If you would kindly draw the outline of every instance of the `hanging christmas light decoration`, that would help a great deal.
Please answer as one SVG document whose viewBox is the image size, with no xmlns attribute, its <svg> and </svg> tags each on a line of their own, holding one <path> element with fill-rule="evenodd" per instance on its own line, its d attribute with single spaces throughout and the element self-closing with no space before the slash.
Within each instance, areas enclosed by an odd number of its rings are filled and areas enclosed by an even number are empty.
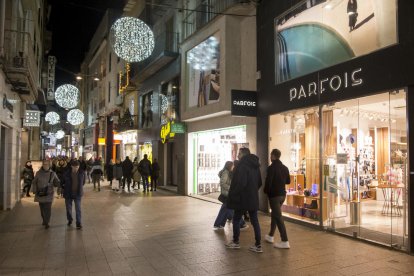
<svg viewBox="0 0 414 276">
<path fill-rule="evenodd" d="M 168 101 L 167 97 L 164 94 L 160 94 L 161 104 L 161 113 L 165 113 L 167 111 L 168 107 Z"/>
<path fill-rule="evenodd" d="M 52 112 L 48 112 L 45 117 L 45 121 L 49 122 L 50 125 L 55 125 L 59 123 L 60 119 L 60 117 L 58 113 L 51 111 Z"/>
<path fill-rule="evenodd" d="M 149 57 L 154 49 L 154 35 L 149 26 L 139 19 L 131 17 L 123 17 L 115 21 L 111 28 L 110 35 L 110 41 L 113 49 L 117 56 L 129 62 L 139 62 Z"/>
<path fill-rule="evenodd" d="M 75 126 L 81 124 L 84 120 L 84 115 L 82 111 L 78 109 L 72 109 L 74 110 L 70 110 L 67 115 L 67 121 L 71 124 Z"/>
<path fill-rule="evenodd" d="M 76 87 L 72 85 L 69 84 L 65 84 L 60 86 L 56 89 L 55 96 L 56 103 L 57 103 L 62 107 L 68 109 L 76 107 L 79 101 L 80 95 L 79 89 Z"/>
<path fill-rule="evenodd" d="M 62 130 L 58 130 L 55 135 L 55 136 L 57 139 L 61 139 L 64 138 L 65 134 L 66 133 Z"/>
<path fill-rule="evenodd" d="M 194 69 L 199 70 L 209 70 L 217 68 L 218 46 L 219 43 L 216 37 L 212 36 L 206 40 L 201 43 L 192 49 L 187 53 L 187 63 L 191 65 Z"/>
</svg>

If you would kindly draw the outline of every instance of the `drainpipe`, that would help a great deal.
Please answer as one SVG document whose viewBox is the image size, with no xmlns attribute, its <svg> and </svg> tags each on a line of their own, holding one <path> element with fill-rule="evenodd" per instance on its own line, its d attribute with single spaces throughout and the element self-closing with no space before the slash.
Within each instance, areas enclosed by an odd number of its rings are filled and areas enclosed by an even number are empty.
<svg viewBox="0 0 414 276">
<path fill-rule="evenodd" d="M 4 57 L 4 43 L 5 21 L 5 14 L 6 4 L 6 0 L 0 0 L 0 58 Z"/>
</svg>

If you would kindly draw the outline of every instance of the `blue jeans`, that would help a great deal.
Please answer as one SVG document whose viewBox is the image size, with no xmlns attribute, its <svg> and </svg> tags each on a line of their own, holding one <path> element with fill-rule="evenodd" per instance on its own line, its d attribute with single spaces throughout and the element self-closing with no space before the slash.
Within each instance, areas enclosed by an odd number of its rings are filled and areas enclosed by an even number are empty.
<svg viewBox="0 0 414 276">
<path fill-rule="evenodd" d="M 148 176 L 141 175 L 143 176 L 142 177 L 143 187 L 144 191 L 149 189 L 149 183 Z"/>
<path fill-rule="evenodd" d="M 255 211 L 248 211 L 250 217 L 250 221 L 253 226 L 254 230 L 255 238 L 255 245 L 257 246 L 261 244 L 261 234 L 260 225 L 258 219 L 257 210 L 253 210 Z M 243 210 L 236 210 L 234 211 L 233 222 L 233 242 L 238 243 L 239 243 L 240 229 L 240 221 L 244 212 Z"/>
<path fill-rule="evenodd" d="M 76 223 L 77 225 L 81 225 L 81 198 L 70 198 L 72 199 L 65 198 L 66 212 L 67 216 L 67 220 L 71 222 L 73 221 L 72 212 L 72 201 L 76 202 L 75 203 L 76 219 Z"/>
<path fill-rule="evenodd" d="M 226 223 L 227 219 L 232 219 L 234 214 L 234 212 L 232 209 L 228 209 L 226 205 L 226 203 L 223 203 L 220 209 L 216 219 L 214 223 L 214 227 L 218 227 L 222 226 L 224 227 Z M 240 227 L 242 227 L 246 224 L 243 218 L 241 218 L 239 223 Z"/>
</svg>

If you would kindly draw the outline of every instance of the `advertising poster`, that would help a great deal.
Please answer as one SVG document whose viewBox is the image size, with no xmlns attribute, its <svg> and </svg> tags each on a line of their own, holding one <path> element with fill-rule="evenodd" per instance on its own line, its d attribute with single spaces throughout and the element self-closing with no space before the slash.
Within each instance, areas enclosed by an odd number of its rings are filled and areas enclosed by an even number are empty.
<svg viewBox="0 0 414 276">
<path fill-rule="evenodd" d="M 212 36 L 211 36 L 187 52 L 186 56 L 187 66 L 186 64 L 187 79 L 188 103 L 188 107 L 199 107 L 218 102 L 220 98 L 220 42 L 218 33 Z"/>
<path fill-rule="evenodd" d="M 141 123 L 140 127 L 143 128 L 148 128 L 152 127 L 152 117 L 153 113 L 152 109 L 153 103 L 153 92 L 149 92 L 141 97 Z"/>
<path fill-rule="evenodd" d="M 276 37 L 275 41 L 276 61 L 276 82 L 280 83 L 351 59 L 397 43 L 397 25 L 396 0 L 307 0 L 296 8 L 275 19 Z"/>
</svg>

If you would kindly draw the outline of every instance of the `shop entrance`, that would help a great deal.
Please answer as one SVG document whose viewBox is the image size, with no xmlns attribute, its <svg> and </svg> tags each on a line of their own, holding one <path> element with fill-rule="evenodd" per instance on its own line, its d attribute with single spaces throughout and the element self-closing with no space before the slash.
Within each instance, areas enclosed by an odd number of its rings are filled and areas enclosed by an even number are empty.
<svg viewBox="0 0 414 276">
<path fill-rule="evenodd" d="M 404 89 L 392 92 L 336 103 L 332 106 L 323 106 L 324 116 L 323 121 L 331 121 L 331 131 L 324 131 L 324 149 L 323 153 L 324 179 L 327 187 L 328 207 L 329 215 L 326 226 L 335 231 L 402 249 L 408 248 L 408 206 L 407 202 L 408 182 L 407 135 L 406 94 Z"/>
<path fill-rule="evenodd" d="M 6 136 L 6 131 L 7 129 L 3 126 L 1 126 L 0 129 L 0 210 L 4 210 L 6 207 L 6 198 L 7 190 L 6 183 L 9 183 L 7 176 L 8 167 L 6 162 L 7 158 Z"/>
</svg>

